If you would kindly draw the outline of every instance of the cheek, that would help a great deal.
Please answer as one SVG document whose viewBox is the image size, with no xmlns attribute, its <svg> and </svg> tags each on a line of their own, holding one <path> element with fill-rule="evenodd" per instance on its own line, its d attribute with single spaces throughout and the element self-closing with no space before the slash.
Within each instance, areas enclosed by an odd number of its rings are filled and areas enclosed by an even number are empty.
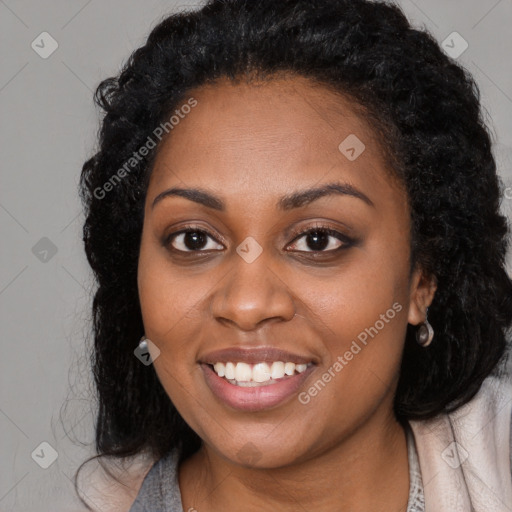
<svg viewBox="0 0 512 512">
<path fill-rule="evenodd" d="M 328 275 L 319 279 L 318 276 L 302 275 L 296 282 L 298 286 L 297 295 L 305 305 L 306 313 L 301 313 L 306 317 L 310 311 L 315 322 L 328 333 L 342 339 L 355 337 L 376 322 L 397 301 L 403 310 L 407 309 L 409 279 L 406 260 L 399 250 L 385 253 L 376 243 L 354 251 L 342 266 Z M 388 316 L 393 316 L 392 321 L 386 324 L 386 331 L 395 329 L 402 330 L 406 321 L 403 314 L 395 315 L 396 311 L 392 310 Z"/>
<path fill-rule="evenodd" d="M 159 347 L 160 353 L 153 364 L 159 379 L 169 397 L 178 408 L 186 412 L 190 406 L 202 402 L 191 382 L 200 376 L 195 374 L 199 369 L 196 364 L 196 356 L 200 348 L 203 320 L 200 316 L 208 290 L 213 286 L 212 273 L 205 273 L 192 279 L 184 277 L 171 263 L 163 250 L 148 242 L 143 234 L 138 267 L 138 284 L 139 298 L 146 336 Z"/>
<path fill-rule="evenodd" d="M 138 286 L 139 298 L 146 334 L 149 338 L 153 337 L 155 342 L 163 342 L 173 336 L 175 331 L 179 330 L 186 323 L 187 315 L 194 315 L 194 308 L 200 301 L 206 289 L 196 285 L 191 286 L 190 279 L 186 279 L 172 264 L 166 256 L 165 249 L 158 247 L 153 243 L 147 242 L 143 234 L 138 267 Z"/>
<path fill-rule="evenodd" d="M 395 250 L 385 252 L 376 240 L 374 245 L 359 250 L 349 262 L 330 278 L 320 282 L 310 277 L 301 280 L 302 299 L 306 307 L 302 315 L 314 320 L 323 341 L 327 365 L 325 379 L 333 383 L 325 385 L 329 390 L 320 400 L 330 402 L 338 412 L 359 409 L 362 415 L 364 408 L 378 402 L 393 384 L 398 375 L 407 324 L 408 296 L 408 274 L 407 251 L 403 246 L 395 245 Z"/>
</svg>

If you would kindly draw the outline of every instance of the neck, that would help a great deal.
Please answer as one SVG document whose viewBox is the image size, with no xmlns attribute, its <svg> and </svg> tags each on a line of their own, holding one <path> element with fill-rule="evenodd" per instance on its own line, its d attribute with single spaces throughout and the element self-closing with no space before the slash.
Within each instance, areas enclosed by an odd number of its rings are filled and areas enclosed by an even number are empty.
<svg viewBox="0 0 512 512">
<path fill-rule="evenodd" d="M 205 445 L 179 468 L 179 478 L 184 510 L 195 509 L 201 512 L 214 512 L 238 505 L 248 512 L 274 509 L 283 511 L 314 510 L 319 512 L 337 510 L 360 512 L 371 510 L 391 510 L 395 512 L 406 512 L 409 490 L 409 474 L 406 435 L 403 428 L 392 415 L 385 418 L 373 418 L 336 444 L 326 448 L 310 457 L 284 467 L 265 469 L 243 467 L 221 457 Z"/>
</svg>

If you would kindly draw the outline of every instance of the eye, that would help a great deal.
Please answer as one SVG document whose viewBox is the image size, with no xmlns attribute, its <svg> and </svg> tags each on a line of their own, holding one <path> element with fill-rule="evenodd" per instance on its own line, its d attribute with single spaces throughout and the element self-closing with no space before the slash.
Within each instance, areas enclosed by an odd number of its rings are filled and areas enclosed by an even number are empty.
<svg viewBox="0 0 512 512">
<path fill-rule="evenodd" d="M 329 227 L 323 226 L 314 226 L 316 227 L 298 233 L 294 241 L 288 248 L 301 252 L 310 252 L 314 253 L 323 252 L 334 252 L 340 249 L 344 249 L 349 247 L 355 242 L 345 235 Z"/>
<path fill-rule="evenodd" d="M 223 246 L 217 243 L 213 236 L 205 230 L 192 227 L 187 227 L 187 228 L 171 234 L 167 237 L 164 243 L 167 246 L 171 246 L 174 251 L 181 252 L 196 252 L 212 250 L 222 250 Z"/>
<path fill-rule="evenodd" d="M 325 253 L 335 252 L 349 247 L 354 244 L 353 240 L 342 233 L 327 226 L 317 225 L 307 230 L 298 231 L 292 235 L 294 238 L 292 244 L 288 245 L 287 248 L 298 252 Z M 209 251 L 221 251 L 224 247 L 222 244 L 218 243 L 214 236 L 204 229 L 193 226 L 187 226 L 179 231 L 172 233 L 165 238 L 163 242 L 166 247 L 170 247 L 172 251 L 180 253 L 197 253 Z"/>
</svg>

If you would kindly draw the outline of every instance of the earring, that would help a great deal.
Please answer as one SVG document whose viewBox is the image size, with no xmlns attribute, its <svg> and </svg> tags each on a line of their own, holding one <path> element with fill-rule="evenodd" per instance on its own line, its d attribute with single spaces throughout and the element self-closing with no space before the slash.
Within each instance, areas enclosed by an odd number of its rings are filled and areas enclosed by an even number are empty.
<svg viewBox="0 0 512 512">
<path fill-rule="evenodd" d="M 143 335 L 140 340 L 139 343 L 139 347 L 142 351 L 143 350 L 147 349 L 147 343 L 145 335 Z"/>
<path fill-rule="evenodd" d="M 427 347 L 431 343 L 434 336 L 434 331 L 431 325 L 428 321 L 427 314 L 428 316 L 428 309 L 427 307 L 425 321 L 421 324 L 419 326 L 416 332 L 416 340 L 418 344 L 422 347 Z"/>
</svg>

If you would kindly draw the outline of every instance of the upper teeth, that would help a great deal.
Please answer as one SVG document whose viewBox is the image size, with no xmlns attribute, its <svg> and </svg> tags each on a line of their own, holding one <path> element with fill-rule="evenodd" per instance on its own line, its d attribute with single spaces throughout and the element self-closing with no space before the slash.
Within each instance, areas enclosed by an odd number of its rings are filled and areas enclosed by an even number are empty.
<svg viewBox="0 0 512 512">
<path fill-rule="evenodd" d="M 307 364 L 297 364 L 290 362 L 285 362 L 277 361 L 270 364 L 263 362 L 252 365 L 242 362 L 235 363 L 229 362 L 225 363 L 219 362 L 214 364 L 213 369 L 220 377 L 241 382 L 265 382 L 271 379 L 278 379 L 282 378 L 286 375 L 290 376 L 296 372 L 300 373 L 304 372 L 308 366 Z"/>
</svg>

